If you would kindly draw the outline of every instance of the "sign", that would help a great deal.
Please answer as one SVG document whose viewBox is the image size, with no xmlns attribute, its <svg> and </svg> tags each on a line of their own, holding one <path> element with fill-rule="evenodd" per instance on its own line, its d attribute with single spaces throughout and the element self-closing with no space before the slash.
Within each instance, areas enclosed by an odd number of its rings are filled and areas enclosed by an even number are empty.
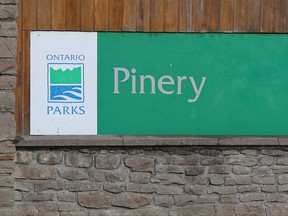
<svg viewBox="0 0 288 216">
<path fill-rule="evenodd" d="M 97 134 L 146 135 L 288 135 L 288 63 L 288 35 L 238 34 L 202 34 L 180 33 L 121 33 L 103 32 L 95 33 L 73 32 L 31 32 L 31 135 L 81 134 L 86 135 Z"/>
</svg>

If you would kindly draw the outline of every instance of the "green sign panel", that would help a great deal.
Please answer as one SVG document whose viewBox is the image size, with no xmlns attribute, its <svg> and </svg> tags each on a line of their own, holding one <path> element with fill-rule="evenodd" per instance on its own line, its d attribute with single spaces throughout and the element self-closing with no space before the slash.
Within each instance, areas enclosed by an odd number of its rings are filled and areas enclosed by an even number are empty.
<svg viewBox="0 0 288 216">
<path fill-rule="evenodd" d="M 97 59 L 98 93 L 98 134 L 160 135 L 288 135 L 288 35 L 232 34 L 149 33 L 104 33 L 98 33 L 98 55 Z M 77 79 L 77 70 L 70 79 Z"/>
</svg>

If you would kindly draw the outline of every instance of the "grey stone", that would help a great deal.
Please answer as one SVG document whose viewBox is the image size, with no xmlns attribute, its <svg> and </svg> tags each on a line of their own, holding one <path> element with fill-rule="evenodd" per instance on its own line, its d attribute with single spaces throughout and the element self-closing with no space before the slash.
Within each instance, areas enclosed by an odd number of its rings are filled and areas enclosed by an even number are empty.
<svg viewBox="0 0 288 216">
<path fill-rule="evenodd" d="M 1 22 L 0 20 L 0 36 L 9 37 L 16 37 L 18 33 L 17 28 L 17 23 L 14 21 L 9 21 Z"/>
<path fill-rule="evenodd" d="M 80 181 L 82 182 L 70 182 L 66 185 L 66 189 L 71 192 L 75 192 L 92 191 L 97 191 L 101 190 L 101 184 L 96 182 L 86 182 Z"/>
<path fill-rule="evenodd" d="M 204 148 L 206 149 L 203 149 L 199 150 L 199 154 L 208 156 L 217 157 L 221 155 L 221 151 L 212 149 Z"/>
<path fill-rule="evenodd" d="M 113 193 L 120 193 L 125 191 L 125 184 L 123 183 L 111 183 L 107 182 L 103 184 L 103 189 L 106 191 Z"/>
<path fill-rule="evenodd" d="M 6 175 L 8 176 L 0 176 L 0 187 L 9 187 L 14 188 L 14 177 L 10 175 Z"/>
<path fill-rule="evenodd" d="M 120 165 L 121 159 L 121 155 L 119 154 L 99 154 L 101 155 L 96 155 L 96 168 L 101 169 L 113 170 L 118 168 Z"/>
<path fill-rule="evenodd" d="M 220 165 L 216 166 L 211 166 L 209 170 L 209 173 L 212 174 L 229 174 L 231 171 L 231 167 L 229 166 L 223 165 Z"/>
<path fill-rule="evenodd" d="M 201 203 L 215 203 L 219 202 L 220 198 L 219 199 L 219 195 L 215 194 L 206 194 L 204 195 L 199 195 L 196 201 L 196 202 Z"/>
<path fill-rule="evenodd" d="M 122 172 L 116 171 L 109 173 L 106 174 L 106 180 L 110 182 L 124 182 L 129 175 L 127 171 L 125 170 L 120 171 Z"/>
<path fill-rule="evenodd" d="M 259 161 L 259 165 L 265 166 L 269 166 L 275 163 L 275 158 L 271 156 L 263 156 L 261 157 L 260 157 Z"/>
<path fill-rule="evenodd" d="M 232 194 L 234 195 L 220 195 L 220 199 L 221 203 L 239 203 L 239 195 Z"/>
<path fill-rule="evenodd" d="M 155 190 L 155 186 L 152 184 L 139 184 L 127 183 L 126 186 L 126 191 L 128 192 L 145 193 L 153 193 Z"/>
<path fill-rule="evenodd" d="M 65 162 L 66 166 L 72 167 L 87 168 L 91 166 L 92 162 L 93 159 L 91 155 L 87 154 L 79 153 L 80 152 L 76 152 L 72 153 L 66 153 L 65 156 Z"/>
<path fill-rule="evenodd" d="M 60 212 L 73 212 L 82 210 L 80 209 L 82 208 L 78 205 L 75 205 L 75 203 L 63 202 L 65 203 L 58 203 L 58 207 Z"/>
<path fill-rule="evenodd" d="M 187 186 L 186 184 L 184 188 L 185 192 L 185 193 L 195 195 L 201 195 L 206 194 L 206 186 L 201 185 L 197 185 L 187 184 Z"/>
<path fill-rule="evenodd" d="M 14 204 L 14 191 L 11 187 L 11 189 L 0 189 L 0 195 L 1 193 L 0 200 L 0 207 L 12 207 Z"/>
<path fill-rule="evenodd" d="M 1 216 L 14 216 L 15 214 L 15 209 L 13 208 L 1 208 L 0 212 L 1 210 Z"/>
<path fill-rule="evenodd" d="M 38 182 L 34 184 L 34 191 L 36 192 L 48 190 L 63 190 L 65 187 L 65 182 L 63 181 L 53 181 L 49 180 L 51 181 L 44 181 Z"/>
<path fill-rule="evenodd" d="M 288 184 L 288 174 L 282 174 L 284 175 L 279 175 L 278 178 L 278 183 L 282 185 L 283 184 Z"/>
<path fill-rule="evenodd" d="M 195 204 L 198 198 L 198 196 L 196 195 L 189 195 L 185 194 L 183 195 L 174 195 L 175 206 L 179 206 L 181 207 L 193 204 Z"/>
<path fill-rule="evenodd" d="M 88 179 L 88 177 L 87 170 L 82 169 L 78 168 L 64 168 L 66 169 L 62 168 L 64 169 L 59 169 L 58 172 L 59 172 L 59 176 L 65 179 L 70 180 L 81 180 Z"/>
<path fill-rule="evenodd" d="M 122 216 L 122 212 L 118 210 L 110 209 L 93 209 L 88 211 L 88 216 Z"/>
<path fill-rule="evenodd" d="M 215 206 L 216 216 L 236 216 L 235 211 L 234 213 L 234 209 L 235 205 L 231 204 L 218 204 L 216 205 Z"/>
<path fill-rule="evenodd" d="M 246 150 L 242 150 L 241 153 L 248 156 L 257 156 L 258 154 L 258 150 L 254 149 L 244 149 Z"/>
<path fill-rule="evenodd" d="M 13 57 L 13 59 L 1 59 L 0 57 L 0 75 L 15 75 L 16 73 L 16 61 Z M 6 78 L 8 77 L 12 77 L 10 76 L 6 76 Z M 5 80 L 5 77 L 4 78 Z M 14 78 L 15 80 L 15 77 Z"/>
<path fill-rule="evenodd" d="M 82 206 L 88 208 L 106 208 L 110 206 L 110 203 L 111 197 L 105 193 L 101 192 L 91 192 L 87 193 L 80 193 L 78 196 L 78 203 Z"/>
<path fill-rule="evenodd" d="M 287 194 L 281 193 L 270 193 L 272 194 L 267 194 L 267 201 L 270 202 L 286 202 L 287 200 Z"/>
<path fill-rule="evenodd" d="M 41 204 L 40 204 L 38 208 L 38 212 L 39 216 L 53 216 L 58 215 L 58 207 L 57 203 L 43 203 Z"/>
<path fill-rule="evenodd" d="M 185 174 L 188 176 L 196 176 L 204 174 L 205 170 L 205 168 L 200 166 L 190 166 L 192 167 L 187 167 L 185 170 Z"/>
<path fill-rule="evenodd" d="M 273 165 L 272 164 L 271 169 L 275 175 L 276 174 L 288 173 L 288 166 L 280 165 Z"/>
<path fill-rule="evenodd" d="M 11 20 L 15 20 L 17 17 L 17 6 L 15 5 L 2 5 L 0 8 L 0 19 L 5 20 L 3 19 Z"/>
<path fill-rule="evenodd" d="M 279 192 L 288 192 L 288 184 L 284 184 L 286 185 L 281 185 L 277 186 Z"/>
<path fill-rule="evenodd" d="M 17 203 L 17 205 L 15 205 L 15 215 L 18 216 L 38 216 L 38 212 L 37 208 L 29 203 Z"/>
<path fill-rule="evenodd" d="M 0 112 L 14 112 L 15 110 L 15 100 L 14 93 L 10 92 L 1 92 L 0 90 Z"/>
<path fill-rule="evenodd" d="M 38 163 L 42 164 L 51 165 L 61 164 L 62 162 L 62 154 L 61 152 L 57 152 L 52 151 L 48 152 L 42 152 L 38 153 L 37 158 Z"/>
<path fill-rule="evenodd" d="M 136 156 L 128 156 L 130 157 L 126 157 L 124 161 L 126 166 L 129 167 L 132 171 L 153 172 L 154 170 L 154 159 L 148 157 Z"/>
<path fill-rule="evenodd" d="M 12 161 L 1 161 L 0 166 L 0 174 L 5 174 L 5 175 L 14 173 L 15 167 L 15 163 Z"/>
<path fill-rule="evenodd" d="M 31 193 L 23 194 L 23 201 L 30 202 L 36 202 L 53 201 L 55 199 L 56 195 L 55 193 L 49 192 L 39 192 L 37 193 Z"/>
<path fill-rule="evenodd" d="M 76 194 L 71 192 L 64 191 L 60 191 L 59 193 L 58 191 L 57 197 L 59 201 L 66 202 L 75 202 L 76 200 Z"/>
<path fill-rule="evenodd" d="M 263 193 L 248 193 L 244 194 L 241 194 L 240 197 L 240 201 L 243 202 L 259 201 L 261 201 L 265 200 L 265 194 Z"/>
<path fill-rule="evenodd" d="M 173 196 L 169 195 L 156 195 L 154 199 L 155 205 L 156 205 L 169 208 L 173 206 L 174 202 L 174 200 Z"/>
<path fill-rule="evenodd" d="M 212 216 L 214 211 L 214 206 L 211 204 L 195 204 L 197 205 L 193 205 L 182 207 L 175 207 L 177 206 L 172 207 L 171 211 L 170 212 L 170 216 L 207 216 Z"/>
<path fill-rule="evenodd" d="M 11 58 L 16 57 L 16 45 L 17 43 L 16 38 L 2 37 L 0 37 L 0 58 Z M 0 18 L 1 20 L 2 11 L 2 7 L 0 7 Z M 14 78 L 13 85 L 10 86 L 13 87 L 15 86 L 15 76 Z M 0 90 L 2 85 L 0 78 Z M 7 89 L 12 89 L 10 88 L 9 88 Z M 7 81 L 7 76 L 6 79 Z"/>
<path fill-rule="evenodd" d="M 271 185 L 275 184 L 276 180 L 275 182 L 275 176 L 255 176 L 255 174 L 252 178 L 252 182 L 257 184 L 266 185 Z"/>
<path fill-rule="evenodd" d="M 15 190 L 17 190 L 23 192 L 30 192 L 28 191 L 32 192 L 34 188 L 34 184 L 32 182 L 26 181 L 20 181 L 18 180 L 14 182 L 14 186 Z"/>
<path fill-rule="evenodd" d="M 135 172 L 131 172 L 130 175 L 130 182 L 134 183 L 147 184 L 150 182 L 150 178 L 151 174 L 149 173 Z"/>
<path fill-rule="evenodd" d="M 224 184 L 224 180 L 223 176 L 219 175 L 214 175 L 216 176 L 211 176 L 210 179 L 210 184 L 213 185 L 223 185 Z"/>
<path fill-rule="evenodd" d="M 215 193 L 224 195 L 233 194 L 237 192 L 237 187 L 235 186 L 210 186 L 208 189 L 208 193 Z"/>
<path fill-rule="evenodd" d="M 208 178 L 206 176 L 202 175 L 200 176 L 186 176 L 187 181 L 190 183 L 200 185 L 204 185 L 208 182 Z"/>
<path fill-rule="evenodd" d="M 253 185 L 248 185 L 238 186 L 238 192 L 240 193 L 255 192 L 260 192 L 261 190 L 261 186 L 259 185 L 255 185 L 251 184 Z"/>
<path fill-rule="evenodd" d="M 250 173 L 250 168 L 239 166 L 234 166 L 232 167 L 232 171 L 234 174 L 241 175 L 245 175 Z"/>
<path fill-rule="evenodd" d="M 194 156 L 185 156 L 179 157 L 181 156 L 174 158 L 173 163 L 176 165 L 197 165 L 199 160 L 199 158 L 200 157 L 196 156 L 192 155 Z"/>
<path fill-rule="evenodd" d="M 97 170 L 91 169 L 89 169 L 89 179 L 92 181 L 102 182 L 106 181 L 106 176 L 105 172 Z"/>
<path fill-rule="evenodd" d="M 287 216 L 288 208 L 288 204 L 286 203 L 276 203 L 274 204 L 267 204 L 267 216 Z"/>
<path fill-rule="evenodd" d="M 203 157 L 200 162 L 201 164 L 201 165 L 205 166 L 218 165 L 223 165 L 224 163 L 224 158 L 222 157 L 210 157 L 206 156 L 208 157 Z"/>
<path fill-rule="evenodd" d="M 161 173 L 163 174 L 156 174 L 151 180 L 152 183 L 156 183 L 167 184 L 176 184 L 181 185 L 186 184 L 187 181 L 180 175 L 174 174 L 167 174 Z"/>
<path fill-rule="evenodd" d="M 150 206 L 149 207 L 145 207 L 140 209 L 124 210 L 121 216 L 169 216 L 168 211 L 169 210 L 158 207 L 154 207 Z"/>
<path fill-rule="evenodd" d="M 14 118 L 13 114 L 9 113 L 0 113 L 0 139 L 1 141 L 10 140 L 14 140 L 15 136 L 16 126 L 15 122 L 15 118 Z M 1 87 L 1 75 L 0 77 L 0 89 Z M 0 52 L 1 54 L 1 50 Z"/>
<path fill-rule="evenodd" d="M 249 156 L 245 156 L 247 157 L 243 157 L 241 163 L 242 166 L 250 167 L 255 166 L 258 164 L 258 159 L 255 157 Z"/>
<path fill-rule="evenodd" d="M 263 154 L 273 156 L 281 156 L 288 155 L 288 152 L 282 150 L 274 149 L 270 149 L 266 148 L 268 149 L 264 148 L 266 149 L 261 150 L 261 154 Z"/>
<path fill-rule="evenodd" d="M 261 191 L 268 193 L 273 193 L 277 191 L 277 186 L 271 185 L 264 185 L 261 187 Z"/>
<path fill-rule="evenodd" d="M 15 162 L 17 163 L 24 164 L 28 164 L 32 161 L 33 157 L 32 152 L 30 151 L 17 151 L 16 156 L 16 158 Z"/>
<path fill-rule="evenodd" d="M 251 177 L 249 176 L 232 176 L 225 179 L 225 185 L 247 185 L 251 184 L 252 180 L 251 182 Z"/>
<path fill-rule="evenodd" d="M 235 206 L 235 212 L 237 216 L 266 216 L 265 208 L 264 204 L 256 202 L 252 202 L 250 203 L 242 203 Z"/>
<path fill-rule="evenodd" d="M 184 189 L 182 188 L 184 187 L 176 186 L 172 186 L 160 185 L 156 187 L 156 194 L 161 195 L 172 195 L 183 194 Z"/>
<path fill-rule="evenodd" d="M 111 203 L 114 206 L 129 208 L 131 209 L 138 208 L 148 205 L 152 203 L 152 196 L 148 195 L 132 193 L 120 193 L 122 194 L 117 194 L 113 196 Z"/>
<path fill-rule="evenodd" d="M 157 173 L 167 173 L 182 174 L 184 173 L 184 168 L 183 166 L 175 165 L 156 165 L 156 169 L 155 169 Z"/>
<path fill-rule="evenodd" d="M 232 155 L 227 157 L 226 158 L 226 164 L 231 165 L 241 165 L 242 157 L 241 155 Z"/>
</svg>

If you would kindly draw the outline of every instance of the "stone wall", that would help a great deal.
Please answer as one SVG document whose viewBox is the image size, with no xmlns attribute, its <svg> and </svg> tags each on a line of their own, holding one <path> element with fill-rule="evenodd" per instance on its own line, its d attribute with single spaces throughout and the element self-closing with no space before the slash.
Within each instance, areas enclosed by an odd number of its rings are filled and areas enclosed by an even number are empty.
<svg viewBox="0 0 288 216">
<path fill-rule="evenodd" d="M 288 211 L 288 147 L 218 147 L 214 146 L 198 147 L 183 147 L 156 147 L 146 148 L 142 147 L 88 148 L 73 148 L 37 149 L 21 148 L 17 149 L 15 178 L 16 202 L 16 215 L 33 215 L 90 216 L 183 216 L 191 215 L 196 216 L 277 216 L 286 216 Z"/>
<path fill-rule="evenodd" d="M 0 0 L 0 215 L 3 216 L 9 215 L 9 216 L 13 215 L 14 195 L 14 180 L 13 176 L 14 170 L 14 165 L 15 147 L 12 143 L 15 137 L 15 132 L 16 132 L 14 115 L 15 107 L 15 100 L 13 90 L 16 84 L 16 55 L 17 33 L 17 25 L 16 21 L 17 17 L 17 0 Z"/>
</svg>

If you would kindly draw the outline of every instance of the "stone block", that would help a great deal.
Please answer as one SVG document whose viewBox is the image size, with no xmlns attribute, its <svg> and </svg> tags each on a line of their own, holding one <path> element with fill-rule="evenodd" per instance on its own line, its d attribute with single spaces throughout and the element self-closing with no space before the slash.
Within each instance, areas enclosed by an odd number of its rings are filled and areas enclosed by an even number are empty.
<svg viewBox="0 0 288 216">
<path fill-rule="evenodd" d="M 121 161 L 121 155 L 119 154 L 114 154 L 110 153 L 108 154 L 102 154 L 96 155 L 96 160 L 95 158 L 96 164 L 96 168 L 100 169 L 113 170 L 117 169 L 120 165 Z"/>
<path fill-rule="evenodd" d="M 18 34 L 17 27 L 17 23 L 14 21 L 9 21 L 1 22 L 0 20 L 0 36 L 9 37 L 16 37 Z M 0 10 L 1 12 L 1 8 Z"/>
<path fill-rule="evenodd" d="M 38 209 L 34 206 L 29 203 L 17 203 L 17 205 L 15 205 L 15 216 L 38 216 Z"/>
<path fill-rule="evenodd" d="M 183 166 L 175 165 L 156 165 L 155 171 L 158 173 L 167 173 L 182 174 L 184 173 L 184 168 Z"/>
<path fill-rule="evenodd" d="M 112 202 L 110 203 L 114 206 L 122 207 L 127 208 L 133 209 L 143 207 L 151 204 L 153 200 L 151 195 L 140 194 L 134 193 L 120 193 L 122 194 L 117 194 L 112 197 Z"/>
<path fill-rule="evenodd" d="M 250 176 L 233 176 L 231 177 L 227 177 L 225 180 L 225 185 L 231 185 L 229 186 L 236 185 L 250 185 L 252 183 L 251 178 Z"/>
<path fill-rule="evenodd" d="M 288 152 L 283 150 L 277 149 L 272 149 L 266 148 L 261 150 L 261 154 L 273 156 L 278 156 L 276 157 L 281 156 L 288 155 Z"/>
<path fill-rule="evenodd" d="M 106 181 L 106 175 L 104 171 L 100 171 L 95 169 L 89 169 L 89 179 L 92 181 L 102 182 Z"/>
<path fill-rule="evenodd" d="M 209 169 L 209 173 L 212 174 L 229 174 L 231 172 L 231 168 L 230 166 L 222 165 L 218 165 L 214 166 L 211 166 Z"/>
<path fill-rule="evenodd" d="M 72 167 L 87 168 L 91 166 L 93 159 L 93 157 L 91 155 L 77 152 L 72 152 L 74 153 L 66 153 L 65 156 L 65 162 L 66 166 Z"/>
<path fill-rule="evenodd" d="M 81 207 L 78 205 L 74 203 L 66 202 L 62 203 L 58 203 L 58 204 L 59 213 L 60 211 L 62 215 L 62 212 L 73 212 L 81 210 Z"/>
<path fill-rule="evenodd" d="M 202 163 L 200 164 L 204 166 L 219 165 L 223 165 L 224 163 L 224 158 L 222 157 L 207 157 L 209 156 L 201 158 L 200 163 Z"/>
<path fill-rule="evenodd" d="M 0 149 L 1 154 L 15 154 L 16 152 L 15 144 L 13 144 L 9 141 L 5 142 L 1 142 Z"/>
<path fill-rule="evenodd" d="M 0 176 L 0 187 L 9 187 L 14 188 L 14 177 L 11 175 L 7 175 L 5 176 Z"/>
<path fill-rule="evenodd" d="M 275 176 L 255 176 L 255 174 L 252 178 L 252 182 L 256 184 L 265 185 L 274 185 L 276 183 L 275 178 Z"/>
<path fill-rule="evenodd" d="M 286 185 L 281 185 L 277 186 L 279 192 L 288 192 L 288 184 L 284 184 Z"/>
<path fill-rule="evenodd" d="M 267 201 L 270 202 L 287 202 L 287 194 L 281 193 L 270 193 L 272 194 L 267 194 Z"/>
<path fill-rule="evenodd" d="M 65 182 L 63 181 L 53 181 L 49 180 L 47 181 L 42 181 L 34 183 L 34 191 L 37 192 L 48 190 L 63 190 L 65 187 Z"/>
<path fill-rule="evenodd" d="M 12 161 L 1 161 L 0 166 L 0 174 L 5 174 L 5 175 L 14 173 L 15 167 L 15 163 Z"/>
<path fill-rule="evenodd" d="M 214 211 L 214 206 L 211 204 L 198 204 L 194 205 L 191 205 L 183 207 L 179 207 L 175 206 L 173 207 L 172 208 L 170 212 L 170 216 L 190 216 L 194 215 L 205 216 L 212 216 Z"/>
<path fill-rule="evenodd" d="M 271 156 L 263 156 L 261 157 L 260 157 L 259 161 L 259 165 L 264 166 L 270 166 L 275 163 L 275 158 Z"/>
<path fill-rule="evenodd" d="M 174 202 L 174 200 L 173 196 L 165 195 L 156 195 L 154 199 L 154 201 L 155 205 L 156 205 L 169 208 L 173 206 Z"/>
<path fill-rule="evenodd" d="M 244 194 L 241 194 L 240 197 L 240 201 L 243 202 L 259 201 L 261 201 L 265 200 L 265 194 L 263 193 L 248 193 Z"/>
<path fill-rule="evenodd" d="M 17 151 L 16 156 L 16 158 L 15 162 L 17 163 L 24 164 L 28 164 L 32 161 L 33 157 L 32 152 L 28 151 Z"/>
<path fill-rule="evenodd" d="M 288 173 L 288 166 L 280 165 L 273 165 L 270 167 L 274 174 L 277 174 Z"/>
<path fill-rule="evenodd" d="M 31 166 L 27 166 L 18 164 L 15 168 L 15 172 L 14 175 L 15 179 L 24 179 L 41 180 L 56 179 L 57 177 L 57 170 L 53 168 L 42 168 Z"/>
<path fill-rule="evenodd" d="M 184 190 L 183 187 L 179 186 L 171 186 L 161 185 L 157 185 L 156 190 L 156 194 L 161 195 L 174 195 L 183 194 Z"/>
<path fill-rule="evenodd" d="M 10 188 L 12 189 L 0 189 L 0 195 L 1 193 L 0 200 L 0 207 L 12 207 L 14 204 L 14 189 Z"/>
<path fill-rule="evenodd" d="M 234 194 L 232 195 L 220 195 L 220 202 L 223 203 L 239 203 L 239 196 Z"/>
<path fill-rule="evenodd" d="M 55 216 L 59 215 L 58 212 L 58 204 L 56 203 L 44 203 L 40 204 L 38 208 L 38 212 L 39 216 Z"/>
<path fill-rule="evenodd" d="M 150 207 L 145 207 L 140 209 L 124 210 L 121 216 L 168 216 L 169 214 L 167 209 L 165 209 L 158 207 L 152 206 L 148 206 Z"/>
<path fill-rule="evenodd" d="M 276 203 L 274 204 L 267 204 L 267 216 L 287 216 L 288 208 L 288 204 L 286 203 Z"/>
<path fill-rule="evenodd" d="M 101 192 L 91 192 L 87 193 L 79 193 L 78 198 L 78 202 L 82 207 L 89 208 L 107 208 L 111 205 L 110 204 L 111 197 L 105 193 Z"/>
<path fill-rule="evenodd" d="M 128 192 L 145 193 L 154 193 L 156 186 L 152 184 L 139 184 L 131 183 L 127 183 L 126 186 L 126 191 Z"/>
<path fill-rule="evenodd" d="M 217 203 L 221 200 L 220 199 L 219 195 L 215 194 L 207 194 L 203 195 L 199 195 L 197 199 L 196 200 L 197 203 Z"/>
<path fill-rule="evenodd" d="M 282 174 L 284 175 L 279 175 L 278 178 L 278 183 L 282 185 L 283 184 L 288 184 L 288 174 Z"/>
<path fill-rule="evenodd" d="M 7 75 L 2 76 L 4 75 L 0 76 L 0 90 L 10 90 L 14 89 L 14 88 L 16 85 L 16 78 L 15 76 Z M 0 53 L 1 51 L 1 46 L 0 48 Z"/>
<path fill-rule="evenodd" d="M 210 179 L 210 184 L 213 185 L 223 185 L 224 183 L 224 177 L 221 175 L 213 175 L 215 176 L 211 176 Z"/>
<path fill-rule="evenodd" d="M 108 192 L 115 193 L 120 193 L 125 191 L 126 187 L 125 188 L 125 183 L 113 183 L 107 182 L 103 184 L 103 189 Z"/>
<path fill-rule="evenodd" d="M 23 192 L 32 192 L 34 188 L 34 184 L 33 183 L 28 181 L 17 180 L 14 182 L 14 186 L 15 190 Z"/>
<path fill-rule="evenodd" d="M 99 191 L 101 188 L 101 184 L 96 182 L 86 182 L 80 181 L 82 182 L 70 182 L 66 184 L 66 189 L 71 192 L 75 192 L 92 191 Z"/>
<path fill-rule="evenodd" d="M 216 205 L 215 206 L 215 212 L 216 212 L 215 216 L 236 216 L 235 211 L 234 213 L 234 209 L 235 205 L 231 204 L 218 204 Z"/>
<path fill-rule="evenodd" d="M 16 61 L 13 57 L 13 59 L 1 59 L 0 57 L 0 75 L 16 75 Z"/>
<path fill-rule="evenodd" d="M 261 191 L 268 193 L 272 193 L 277 192 L 278 188 L 277 190 L 277 186 L 271 185 L 264 185 L 261 187 Z"/>
<path fill-rule="evenodd" d="M 253 185 L 246 185 L 238 186 L 238 192 L 241 193 L 255 192 L 259 192 L 261 191 L 261 187 L 260 185 L 256 185 L 252 184 Z"/>
<path fill-rule="evenodd" d="M 14 140 L 15 138 L 16 127 L 15 118 L 12 113 L 0 113 L 1 117 L 0 118 L 0 141 L 10 140 Z M 1 75 L 0 78 L 1 79 Z M 0 81 L 1 83 L 1 80 Z"/>
<path fill-rule="evenodd" d="M 88 211 L 88 216 L 123 216 L 123 213 L 122 215 L 121 211 L 113 209 L 92 209 Z"/>
<path fill-rule="evenodd" d="M 56 195 L 55 193 L 49 192 L 40 192 L 36 193 L 27 193 L 23 194 L 23 198 L 22 201 L 29 202 L 36 202 L 53 201 L 55 199 Z"/>
<path fill-rule="evenodd" d="M 196 176 L 204 174 L 205 170 L 205 168 L 201 166 L 189 166 L 191 167 L 187 167 L 185 170 L 185 174 L 188 176 Z"/>
<path fill-rule="evenodd" d="M 174 158 L 173 163 L 175 165 L 197 165 L 199 160 L 199 157 L 194 155 L 190 155 L 192 156 L 179 156 Z"/>
<path fill-rule="evenodd" d="M 88 175 L 87 170 L 78 168 L 63 168 L 59 169 L 61 168 L 58 169 L 59 175 L 60 177 L 68 180 L 83 180 L 88 179 Z"/>
<path fill-rule="evenodd" d="M 16 56 L 17 51 L 16 53 L 17 47 L 16 49 L 17 42 L 16 38 L 2 37 L 0 37 L 0 58 L 15 58 Z M 0 7 L 0 20 L 2 15 L 3 17 L 2 10 L 3 12 L 3 7 Z M 1 87 L 1 81 L 0 83 L 0 89 Z M 14 85 L 12 86 L 15 86 L 15 82 Z"/>
<path fill-rule="evenodd" d="M 153 172 L 154 170 L 154 159 L 149 157 L 137 156 L 128 156 L 130 157 L 126 157 L 124 160 L 125 165 L 131 169 L 132 171 L 147 172 Z"/>
<path fill-rule="evenodd" d="M 240 151 L 242 154 L 249 156 L 257 156 L 258 154 L 258 150 L 256 149 L 247 149 Z"/>
<path fill-rule="evenodd" d="M 247 157 L 243 157 L 241 163 L 241 165 L 245 167 L 249 167 L 256 166 L 258 163 L 258 158 L 250 156 L 245 156 Z"/>
<path fill-rule="evenodd" d="M 186 186 L 185 184 L 184 190 L 186 194 L 199 195 L 207 194 L 206 193 L 206 186 L 201 185 L 197 185 L 187 184 Z"/>
<path fill-rule="evenodd" d="M 241 175 L 245 175 L 250 173 L 250 168 L 245 167 L 241 166 L 234 166 L 232 167 L 232 171 L 234 174 Z"/>
<path fill-rule="evenodd" d="M 175 206 L 181 206 L 179 207 L 187 206 L 193 204 L 195 204 L 198 198 L 198 196 L 196 195 L 189 195 L 186 194 L 182 195 L 174 195 Z"/>
<path fill-rule="evenodd" d="M 169 184 L 167 185 L 174 184 L 182 185 L 186 184 L 187 181 L 180 175 L 176 174 L 167 174 L 164 173 L 160 174 L 156 174 L 151 180 L 152 183 L 154 183 Z"/>
<path fill-rule="evenodd" d="M 237 186 L 211 186 L 206 189 L 208 189 L 208 193 L 215 193 L 225 195 L 231 194 L 235 194 L 237 191 Z"/>
<path fill-rule="evenodd" d="M 5 20 L 3 19 L 11 20 L 15 20 L 17 17 L 17 6 L 15 5 L 2 5 L 0 8 L 0 19 Z"/>
<path fill-rule="evenodd" d="M 242 157 L 241 155 L 231 155 L 227 157 L 226 158 L 226 164 L 231 165 L 241 165 Z"/>
<path fill-rule="evenodd" d="M 0 212 L 1 210 L 1 216 L 15 216 L 15 209 L 13 208 L 1 208 Z"/>
<path fill-rule="evenodd" d="M 130 182 L 135 183 L 144 184 L 148 184 L 150 182 L 150 178 L 151 174 L 149 173 L 135 172 L 131 172 L 130 175 Z"/>
<path fill-rule="evenodd" d="M 124 182 L 127 178 L 129 175 L 127 171 L 125 170 L 120 171 L 122 172 L 117 171 L 109 172 L 111 173 L 106 173 L 106 180 L 110 182 Z"/>
<path fill-rule="evenodd" d="M 63 191 L 59 191 L 57 194 L 57 198 L 59 201 L 66 202 L 75 202 L 76 200 L 76 194 L 71 192 Z"/>
<path fill-rule="evenodd" d="M 59 151 L 60 152 L 50 151 L 48 152 L 42 152 L 38 153 L 37 158 L 37 160 L 39 164 L 52 165 L 61 164 L 62 162 L 62 153 Z"/>
<path fill-rule="evenodd" d="M 266 216 L 265 205 L 261 203 L 256 202 L 252 202 L 250 203 L 243 203 L 236 205 L 235 206 L 235 212 L 237 216 L 246 216 L 250 215 L 260 216 Z"/>
<path fill-rule="evenodd" d="M 204 185 L 208 182 L 208 178 L 206 176 L 202 175 L 198 176 L 186 176 L 187 181 L 190 183 L 198 185 Z"/>
<path fill-rule="evenodd" d="M 1 92 L 0 90 L 0 112 L 14 112 L 15 110 L 15 98 L 14 93 L 10 92 Z"/>
</svg>

